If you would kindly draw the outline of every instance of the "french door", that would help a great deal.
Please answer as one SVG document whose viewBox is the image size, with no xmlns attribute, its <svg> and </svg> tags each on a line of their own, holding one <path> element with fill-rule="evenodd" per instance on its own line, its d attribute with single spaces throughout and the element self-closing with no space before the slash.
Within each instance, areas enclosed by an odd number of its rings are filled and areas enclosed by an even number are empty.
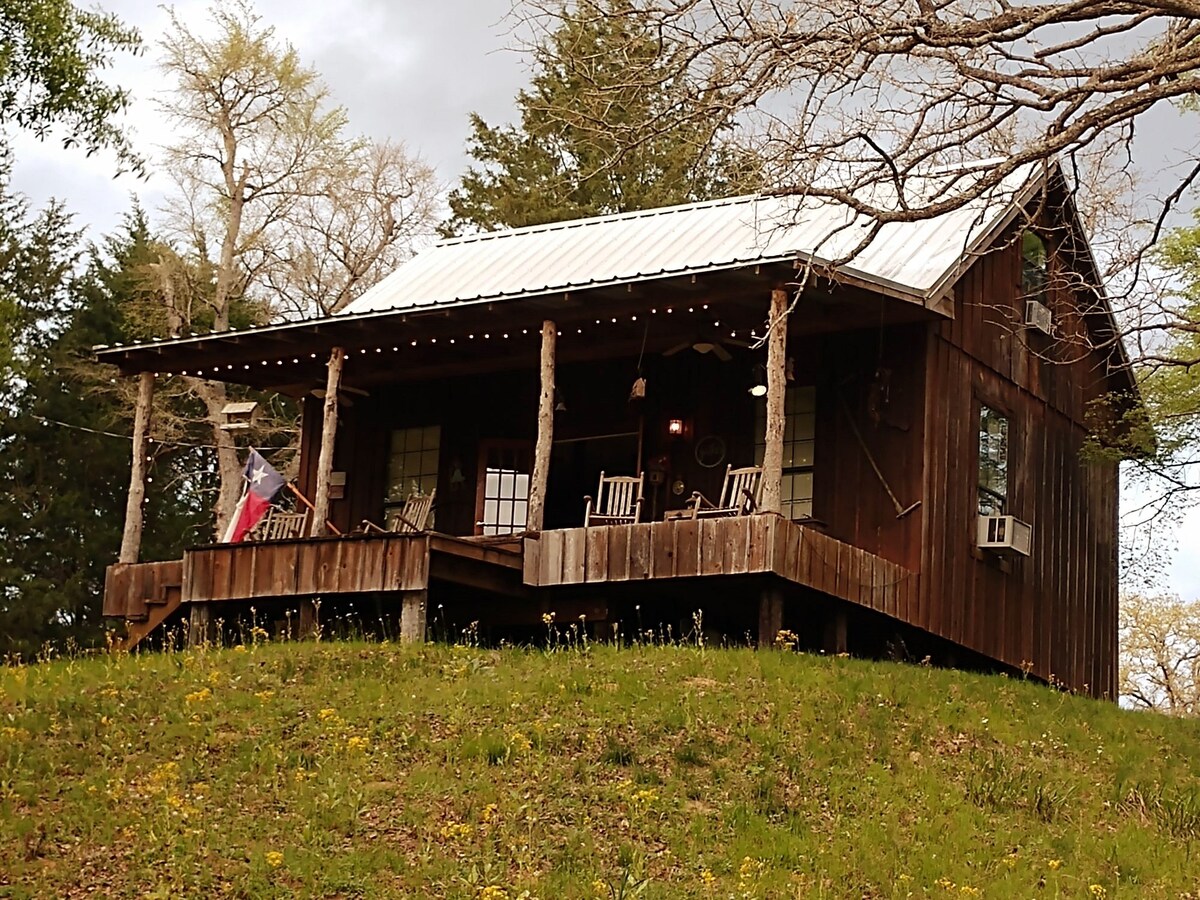
<svg viewBox="0 0 1200 900">
<path fill-rule="evenodd" d="M 532 443 L 526 441 L 502 440 L 485 440 L 480 444 L 479 473 L 476 506 L 476 534 L 487 536 L 512 534 L 526 530 L 533 451 Z"/>
</svg>

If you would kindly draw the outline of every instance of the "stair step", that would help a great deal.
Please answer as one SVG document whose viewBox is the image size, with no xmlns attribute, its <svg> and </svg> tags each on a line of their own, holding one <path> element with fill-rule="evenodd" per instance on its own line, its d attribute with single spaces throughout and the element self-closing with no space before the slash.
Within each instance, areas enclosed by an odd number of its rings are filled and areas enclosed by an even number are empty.
<svg viewBox="0 0 1200 900">
<path fill-rule="evenodd" d="M 126 622 L 146 622 L 149 618 L 149 613 L 132 613 L 125 616 Z"/>
<path fill-rule="evenodd" d="M 144 604 L 148 606 L 160 606 L 164 605 L 168 602 L 166 598 L 162 596 L 155 597 L 148 597 L 143 600 Z"/>
</svg>

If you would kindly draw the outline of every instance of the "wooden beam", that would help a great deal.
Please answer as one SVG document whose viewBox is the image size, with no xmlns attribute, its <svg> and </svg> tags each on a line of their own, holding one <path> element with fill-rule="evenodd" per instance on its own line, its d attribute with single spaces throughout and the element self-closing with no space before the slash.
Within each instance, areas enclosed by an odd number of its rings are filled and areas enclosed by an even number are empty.
<svg viewBox="0 0 1200 900">
<path fill-rule="evenodd" d="M 317 538 L 325 533 L 326 521 L 329 517 L 330 493 L 330 482 L 333 465 L 338 413 L 338 395 L 346 354 L 342 347 L 334 347 L 330 355 L 323 412 L 323 422 L 317 474 L 317 483 L 313 517 L 310 535 Z"/>
<path fill-rule="evenodd" d="M 789 296 L 788 291 L 781 286 L 772 290 L 768 323 L 766 421 L 761 500 L 761 511 L 778 513 L 782 511 L 781 498 L 785 419 L 786 365 L 786 342 Z"/>
<path fill-rule="evenodd" d="M 136 563 L 139 557 L 143 529 L 146 486 L 148 433 L 155 383 L 154 372 L 142 372 L 139 377 L 139 387 L 136 401 L 131 454 L 131 470 L 125 521 L 118 563 Z"/>
<path fill-rule="evenodd" d="M 553 423 L 555 400 L 555 359 L 557 327 L 554 321 L 546 318 L 542 327 L 540 373 L 540 392 L 536 442 L 529 498 L 527 521 L 527 531 L 541 531 L 543 526 L 545 502 L 548 480 L 550 459 L 553 441 Z"/>
</svg>

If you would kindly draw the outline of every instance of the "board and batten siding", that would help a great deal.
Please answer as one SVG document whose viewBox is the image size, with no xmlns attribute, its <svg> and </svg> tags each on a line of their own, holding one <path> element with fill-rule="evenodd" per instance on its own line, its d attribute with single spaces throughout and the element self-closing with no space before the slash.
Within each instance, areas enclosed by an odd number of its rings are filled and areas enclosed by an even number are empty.
<svg viewBox="0 0 1200 900">
<path fill-rule="evenodd" d="M 1089 462 L 1081 455 L 1087 434 L 1084 422 L 1087 403 L 1107 390 L 1105 361 L 1098 352 L 1067 363 L 1070 347 L 1022 328 L 1020 247 L 1009 234 L 994 251 L 974 262 L 956 287 L 955 319 L 933 327 L 928 342 L 924 524 L 921 594 L 916 624 L 993 658 L 1094 696 L 1115 697 L 1117 666 L 1117 550 L 1118 481 L 1116 464 Z M 981 402 L 1010 417 L 1009 512 L 1033 526 L 1033 555 L 1006 562 L 976 550 L 978 419 Z M 1085 326 L 1071 293 L 1058 289 L 1049 298 L 1057 323 L 1067 335 Z"/>
</svg>

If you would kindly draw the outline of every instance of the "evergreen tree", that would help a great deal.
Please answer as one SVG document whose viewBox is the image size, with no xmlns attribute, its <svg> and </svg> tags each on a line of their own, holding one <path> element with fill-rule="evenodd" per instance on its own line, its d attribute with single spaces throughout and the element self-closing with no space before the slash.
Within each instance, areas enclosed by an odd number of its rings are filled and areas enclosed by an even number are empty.
<svg viewBox="0 0 1200 900">
<path fill-rule="evenodd" d="M 120 543 L 130 462 L 130 442 L 118 436 L 129 432 L 128 407 L 119 395 L 97 388 L 112 377 L 89 360 L 94 344 L 127 340 L 125 315 L 136 292 L 140 270 L 157 252 L 140 211 L 130 215 L 123 232 L 90 251 L 87 266 L 76 276 L 70 264 L 78 258 L 78 238 L 57 206 L 32 220 L 23 215 L 7 218 L 8 255 L 37 262 L 7 271 L 21 328 L 16 331 L 20 374 L 10 378 L 4 400 L 9 414 L 0 443 L 0 655 L 32 656 L 46 643 L 92 645 L 102 639 L 101 601 L 106 563 L 115 559 Z M 203 449 L 156 445 L 151 470 L 156 480 L 148 494 L 146 554 L 149 559 L 177 556 L 181 546 L 197 540 L 209 517 L 198 498 L 211 483 L 212 464 Z M 24 212 L 23 201 L 8 196 L 5 210 Z"/>
<path fill-rule="evenodd" d="M 640 11 L 637 0 L 594 0 L 560 12 L 561 23 L 544 45 L 534 47 L 534 75 L 531 86 L 516 95 L 521 125 L 491 126 L 476 113 L 471 116 L 470 156 L 481 165 L 469 168 L 448 200 L 453 217 L 441 227 L 444 234 L 530 225 L 720 197 L 757 189 L 759 169 L 755 155 L 730 141 L 717 92 L 704 96 L 715 115 L 703 120 L 671 105 L 672 84 L 631 74 L 665 69 L 676 48 L 660 38 Z"/>
</svg>

